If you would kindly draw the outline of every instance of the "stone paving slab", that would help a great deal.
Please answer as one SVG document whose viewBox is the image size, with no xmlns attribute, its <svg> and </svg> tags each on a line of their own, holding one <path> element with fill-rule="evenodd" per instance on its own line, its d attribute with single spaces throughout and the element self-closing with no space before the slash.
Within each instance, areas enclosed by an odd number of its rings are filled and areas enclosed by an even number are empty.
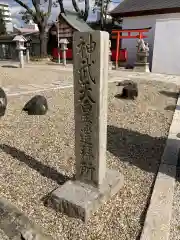
<svg viewBox="0 0 180 240">
<path fill-rule="evenodd" d="M 111 77 L 111 81 L 121 81 L 122 79 L 125 80 L 133 80 L 141 79 L 149 81 L 158 81 L 174 83 L 178 85 L 180 85 L 180 76 L 175 76 L 162 74 L 148 73 L 138 73 L 127 71 L 118 71 L 112 70 L 114 71 L 110 71 Z"/>
<path fill-rule="evenodd" d="M 136 78 L 143 79 L 152 80 L 165 81 L 176 82 L 174 83 L 180 84 L 180 76 L 174 75 L 168 75 L 164 74 L 152 73 L 133 72 L 132 70 L 126 70 L 120 69 L 116 70 L 109 70 L 109 73 L 114 79 L 116 82 L 116 77 L 118 82 L 119 77 L 121 78 L 134 79 L 138 79 Z M 32 62 L 30 63 L 25 65 L 25 68 L 30 68 L 50 70 L 54 70 L 67 71 L 71 73 L 72 73 L 73 69 L 73 68 L 72 64 L 67 64 L 66 66 L 55 64 L 57 63 L 48 63 L 50 64 Z M 6 65 L 10 65 L 18 67 L 19 65 L 19 63 L 18 62 L 10 61 L 0 61 L 0 66 Z"/>
<path fill-rule="evenodd" d="M 150 73 L 134 72 L 130 70 L 125 70 L 127 71 L 121 70 L 109 70 L 109 76 L 113 78 L 111 81 L 118 81 L 127 80 L 131 79 L 131 80 L 135 79 L 139 79 L 159 81 L 165 81 L 173 83 L 178 84 L 180 85 L 180 76 L 174 75 L 158 74 L 154 73 Z M 66 67 L 62 66 L 55 65 L 48 65 L 50 66 L 44 65 L 35 65 L 31 64 L 26 66 L 29 68 L 37 67 L 40 68 L 48 68 L 56 70 L 60 70 L 68 71 L 71 73 L 73 70 L 72 65 L 70 66 L 67 65 Z"/>
<path fill-rule="evenodd" d="M 60 66 L 55 64 L 54 65 L 40 64 L 31 64 L 26 65 L 24 69 L 9 69 L 1 71 L 5 75 L 7 71 L 8 78 L 14 79 L 8 83 L 12 85 L 7 85 L 5 76 L 3 78 L 3 87 L 7 90 L 8 94 L 17 94 L 36 91 L 40 91 L 41 88 L 45 90 L 50 89 L 54 89 L 54 87 L 61 87 L 72 86 L 73 82 L 72 70 L 72 65 L 67 65 L 67 67 Z M 148 73 L 139 73 L 128 70 L 129 71 L 119 70 L 109 70 L 109 82 L 117 82 L 127 80 L 136 80 L 141 79 L 149 81 L 156 81 L 171 82 L 180 85 L 180 76 L 176 76 L 160 74 Z M 25 81 L 24 86 L 22 79 L 22 74 L 27 74 Z M 29 76 L 28 74 L 30 69 L 34 69 L 33 75 Z M 8 62 L 0 61 L 0 66 L 8 64 Z M 9 62 L 9 64 L 17 64 L 16 62 Z M 18 78 L 20 74 L 21 84 Z M 52 73 L 53 71 L 53 77 L 51 77 Z M 67 71 L 65 73 L 63 69 Z M 17 74 L 13 74 L 14 71 Z"/>
<path fill-rule="evenodd" d="M 67 81 L 60 81 L 62 80 L 52 82 L 51 79 L 49 83 L 35 84 L 35 83 L 24 85 L 16 85 L 18 86 L 11 85 L 5 86 L 4 89 L 7 93 L 9 95 L 18 95 L 22 93 L 23 94 L 34 92 L 39 92 L 44 90 L 48 90 L 59 89 L 63 87 L 73 87 L 73 82 L 72 75 L 70 72 L 70 76 Z M 126 80 L 138 80 L 135 78 L 137 77 L 132 77 L 125 76 L 114 77 L 113 75 L 114 75 L 113 73 L 109 73 L 109 82 L 118 82 Z M 180 81 L 177 77 L 173 82 L 173 83 L 178 84 L 180 84 Z M 160 80 L 160 81 L 164 81 L 168 82 L 170 81 L 166 78 L 164 78 Z M 150 75 L 148 80 L 148 78 L 142 78 L 145 80 L 149 81 L 151 80 L 151 76 Z M 177 114 L 176 112 L 177 118 L 180 114 L 180 110 Z M 159 80 L 160 79 L 155 79 L 151 81 L 159 81 Z M 138 76 L 137 78 L 140 79 Z"/>
<path fill-rule="evenodd" d="M 69 86 L 62 86 L 56 87 L 58 86 L 51 87 L 49 86 L 45 88 L 43 87 L 38 88 L 37 86 L 37 88 L 33 90 L 29 90 L 28 87 L 23 92 L 22 89 L 15 88 L 13 91 L 11 91 L 8 89 L 6 89 L 7 96 L 10 96 L 8 97 L 12 96 L 25 95 L 33 93 L 36 94 L 46 91 L 61 89 L 68 88 L 72 88 L 73 86 L 71 85 L 67 85 Z"/>
</svg>

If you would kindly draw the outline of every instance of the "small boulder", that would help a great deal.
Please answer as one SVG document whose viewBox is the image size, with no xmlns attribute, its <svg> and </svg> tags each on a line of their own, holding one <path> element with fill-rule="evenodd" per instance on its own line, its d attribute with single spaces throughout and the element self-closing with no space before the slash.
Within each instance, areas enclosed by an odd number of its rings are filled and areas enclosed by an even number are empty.
<svg viewBox="0 0 180 240">
<path fill-rule="evenodd" d="M 133 69 L 135 67 L 133 65 L 129 64 L 128 63 L 125 67 L 125 69 Z"/>
<path fill-rule="evenodd" d="M 40 95 L 37 95 L 35 96 L 27 102 L 23 108 L 23 111 L 27 112 L 29 116 L 30 115 L 45 115 L 48 109 L 48 106 L 47 101 L 45 97 Z"/>
<path fill-rule="evenodd" d="M 7 105 L 7 96 L 3 89 L 1 87 L 0 89 L 0 117 L 4 116 L 6 111 Z"/>
<path fill-rule="evenodd" d="M 128 85 L 124 87 L 122 91 L 121 97 L 124 98 L 133 100 L 138 97 L 138 90 L 137 86 L 133 85 Z"/>
</svg>

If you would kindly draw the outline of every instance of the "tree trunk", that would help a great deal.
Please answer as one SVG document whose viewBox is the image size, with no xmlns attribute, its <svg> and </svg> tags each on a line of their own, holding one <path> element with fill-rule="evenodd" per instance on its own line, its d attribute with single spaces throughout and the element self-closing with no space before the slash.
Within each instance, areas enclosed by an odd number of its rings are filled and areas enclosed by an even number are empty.
<svg viewBox="0 0 180 240">
<path fill-rule="evenodd" d="M 104 30 L 104 0 L 102 0 L 101 5 L 101 17 L 100 22 L 101 26 L 101 30 Z"/>
<path fill-rule="evenodd" d="M 47 38 L 45 28 L 39 27 L 39 33 L 40 47 L 40 56 L 41 58 L 46 57 L 47 57 Z"/>
<path fill-rule="evenodd" d="M 89 4 L 89 0 L 85 0 L 85 8 L 83 20 L 86 21 L 87 21 L 89 13 L 89 7 L 90 9 Z"/>
<path fill-rule="evenodd" d="M 77 0 L 72 0 L 72 4 L 75 10 L 79 15 L 80 17 L 81 15 L 81 10 L 80 10 L 78 5 L 76 1 Z"/>
</svg>

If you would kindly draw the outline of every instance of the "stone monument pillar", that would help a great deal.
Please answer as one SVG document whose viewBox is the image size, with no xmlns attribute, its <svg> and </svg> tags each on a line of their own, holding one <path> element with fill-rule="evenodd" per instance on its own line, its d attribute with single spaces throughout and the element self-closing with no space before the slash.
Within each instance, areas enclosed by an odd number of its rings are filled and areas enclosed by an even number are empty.
<svg viewBox="0 0 180 240">
<path fill-rule="evenodd" d="M 148 43 L 145 43 L 143 39 L 139 39 L 138 42 L 137 57 L 137 61 L 136 59 L 135 65 L 133 70 L 137 72 L 150 72 L 149 69 L 149 65 L 148 61 L 149 51 Z"/>
<path fill-rule="evenodd" d="M 52 207 L 65 213 L 72 217 L 80 217 L 85 223 L 94 211 L 95 211 L 106 201 L 113 195 L 117 193 L 123 184 L 123 177 L 121 173 L 106 168 L 106 155 L 107 133 L 107 96 L 108 86 L 109 40 L 109 35 L 107 32 L 97 31 L 91 32 L 75 32 L 73 38 L 73 55 L 74 61 L 73 65 L 74 85 L 74 103 L 75 125 L 75 146 L 76 168 L 76 180 L 67 182 L 61 187 L 52 192 L 51 196 L 48 201 L 48 204 Z"/>
</svg>

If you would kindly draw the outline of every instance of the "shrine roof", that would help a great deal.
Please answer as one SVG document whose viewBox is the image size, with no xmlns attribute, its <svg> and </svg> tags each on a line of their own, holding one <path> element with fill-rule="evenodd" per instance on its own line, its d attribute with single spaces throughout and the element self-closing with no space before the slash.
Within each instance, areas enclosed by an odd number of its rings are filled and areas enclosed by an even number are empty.
<svg viewBox="0 0 180 240">
<path fill-rule="evenodd" d="M 138 16 L 143 15 L 151 15 L 156 14 L 171 13 L 180 12 L 180 0 L 124 0 L 114 9 L 110 12 L 111 15 L 115 17 L 115 16 L 122 17 Z"/>
<path fill-rule="evenodd" d="M 79 18 L 77 13 L 72 11 L 67 11 L 67 9 L 65 13 L 60 13 L 60 17 L 61 15 L 65 21 L 73 28 L 76 30 L 83 32 L 86 31 L 93 31 L 93 30 L 83 19 Z"/>
<path fill-rule="evenodd" d="M 3 41 L 4 43 L 7 42 L 12 42 L 13 38 L 18 35 L 17 33 L 13 33 L 11 34 L 6 35 L 2 35 L 0 36 L 0 40 L 1 44 Z M 37 37 L 38 40 L 38 37 L 39 33 L 38 32 L 34 32 L 32 33 L 22 33 L 22 35 L 26 38 L 33 37 L 33 36 Z"/>
</svg>

